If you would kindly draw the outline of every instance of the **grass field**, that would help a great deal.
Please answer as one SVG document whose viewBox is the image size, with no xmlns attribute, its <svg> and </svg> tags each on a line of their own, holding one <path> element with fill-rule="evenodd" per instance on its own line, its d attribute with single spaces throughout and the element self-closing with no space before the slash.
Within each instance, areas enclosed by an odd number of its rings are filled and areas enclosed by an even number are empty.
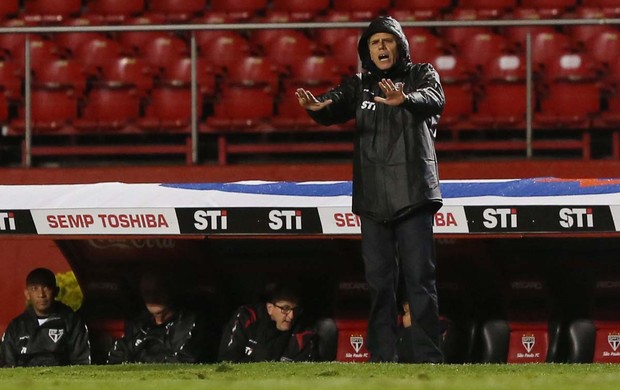
<svg viewBox="0 0 620 390">
<path fill-rule="evenodd" d="M 524 365 L 413 365 L 379 364 L 315 363 L 260 363 L 252 364 L 174 365 L 136 365 L 0 369 L 0 388 L 4 390 L 11 389 L 29 390 L 56 389 L 71 390 L 76 389 L 115 389 L 131 390 L 154 389 L 163 390 L 214 389 L 260 389 L 315 390 L 334 389 L 345 390 L 378 389 L 385 390 L 408 389 L 513 389 L 517 390 L 587 389 L 591 390 L 616 389 L 620 388 L 620 365 L 576 365 L 554 364 Z"/>
</svg>

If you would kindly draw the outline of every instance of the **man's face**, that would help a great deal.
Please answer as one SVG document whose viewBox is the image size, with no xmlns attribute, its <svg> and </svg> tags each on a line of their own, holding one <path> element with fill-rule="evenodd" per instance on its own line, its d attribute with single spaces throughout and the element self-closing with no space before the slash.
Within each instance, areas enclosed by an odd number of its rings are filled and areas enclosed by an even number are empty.
<svg viewBox="0 0 620 390">
<path fill-rule="evenodd" d="M 398 60 L 398 46 L 396 38 L 393 34 L 381 32 L 374 34 L 369 38 L 368 42 L 371 59 L 376 66 L 381 70 L 389 70 Z"/>
<path fill-rule="evenodd" d="M 292 323 L 294 319 L 294 312 L 297 307 L 297 303 L 286 300 L 279 300 L 272 303 L 266 303 L 268 313 L 273 321 L 274 321 L 278 330 L 283 331 L 287 331 L 291 329 Z"/>
<path fill-rule="evenodd" d="M 170 305 L 170 296 L 160 284 L 159 281 L 152 278 L 144 278 L 141 282 L 140 287 L 140 291 L 147 310 L 152 315 L 153 319 L 156 324 L 161 324 L 167 321 L 171 317 L 172 313 Z"/>
<path fill-rule="evenodd" d="M 32 285 L 28 285 L 24 291 L 26 299 L 30 302 L 35 312 L 39 316 L 46 316 L 50 314 L 50 310 L 53 304 L 56 292 L 56 288 L 50 286 L 46 286 L 39 284 L 34 284 Z"/>
</svg>

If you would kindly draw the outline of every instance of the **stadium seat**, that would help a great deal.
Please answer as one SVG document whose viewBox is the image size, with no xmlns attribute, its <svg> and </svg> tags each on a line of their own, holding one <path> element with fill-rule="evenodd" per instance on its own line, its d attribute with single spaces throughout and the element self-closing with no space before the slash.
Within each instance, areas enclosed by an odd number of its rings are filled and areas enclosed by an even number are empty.
<svg viewBox="0 0 620 390">
<path fill-rule="evenodd" d="M 330 8 L 330 0 L 317 0 L 313 1 L 301 0 L 273 0 L 271 4 L 271 11 L 277 11 L 289 13 L 292 21 L 300 21 L 304 22 L 313 21 L 317 15 L 325 10 Z"/>
<path fill-rule="evenodd" d="M 6 96 L 2 93 L 1 95 L 0 93 L 0 123 L 4 125 L 8 122 L 9 114 L 9 107 Z"/>
<path fill-rule="evenodd" d="M 607 67 L 620 56 L 620 30 L 608 28 L 606 30 L 595 35 L 588 40 L 585 44 L 586 51 L 593 59 L 595 61 L 603 67 Z"/>
<path fill-rule="evenodd" d="M 467 41 L 477 34 L 489 34 L 492 32 L 488 27 L 469 26 L 467 27 L 448 27 L 440 29 L 440 34 L 445 38 L 446 43 L 457 47 L 462 43 Z M 483 19 L 482 15 L 478 14 L 477 10 L 473 9 L 456 8 L 451 14 L 446 16 L 447 19 L 457 21 L 471 21 Z"/>
<path fill-rule="evenodd" d="M 134 124 L 139 116 L 140 110 L 139 96 L 134 88 L 124 86 L 118 87 L 99 86 L 92 89 L 87 95 L 81 118 L 74 121 L 75 128 L 82 131 L 93 132 L 104 132 L 110 130 L 121 131 Z"/>
<path fill-rule="evenodd" d="M 217 12 L 224 12 L 228 14 L 228 16 L 237 21 L 246 21 L 255 17 L 261 12 L 267 9 L 268 5 L 268 0 L 210 0 L 211 9 L 209 10 Z"/>
<path fill-rule="evenodd" d="M 6 98 L 18 100 L 22 97 L 21 87 L 22 83 L 23 70 L 16 66 L 13 62 L 7 61 L 0 61 L 0 88 L 2 88 L 2 93 Z"/>
<path fill-rule="evenodd" d="M 87 74 L 92 75 L 98 75 L 101 70 L 121 55 L 123 47 L 117 42 L 109 38 L 96 38 L 81 44 L 75 51 L 73 57 L 82 63 Z"/>
<path fill-rule="evenodd" d="M 12 59 L 14 54 L 15 50 L 23 47 L 26 39 L 26 34 L 14 34 L 8 33 L 6 34 L 0 34 L 0 58 L 7 60 Z M 31 24 L 22 19 L 18 18 L 13 18 L 5 21 L 2 21 L 1 26 L 10 28 L 13 27 L 25 27 Z"/>
<path fill-rule="evenodd" d="M 292 35 L 300 33 L 302 30 L 288 29 L 282 29 L 279 28 L 275 29 L 259 29 L 251 31 L 249 35 L 249 39 L 253 47 L 257 47 L 257 51 L 264 52 L 266 47 L 270 45 L 273 40 L 283 35 Z M 263 18 L 261 18 L 261 23 L 289 23 L 293 22 L 288 13 L 276 11 L 271 11 Z"/>
<path fill-rule="evenodd" d="M 441 54 L 429 61 L 435 68 L 438 72 L 443 83 L 451 84 L 471 81 L 471 75 L 463 60 L 456 54 Z"/>
<path fill-rule="evenodd" d="M 81 12 L 82 2 L 81 0 L 29 0 L 24 2 L 24 18 L 37 23 L 44 23 L 48 24 L 61 23 L 69 18 L 78 16 Z"/>
<path fill-rule="evenodd" d="M 265 55 L 279 67 L 281 72 L 286 73 L 290 72 L 290 68 L 311 55 L 314 54 L 314 44 L 307 36 L 300 32 L 292 32 L 283 34 L 273 40 L 271 44 L 265 47 Z"/>
<path fill-rule="evenodd" d="M 550 62 L 557 60 L 560 56 L 564 54 L 572 48 L 569 38 L 564 34 L 556 32 L 542 32 L 535 34 L 532 38 L 532 52 L 533 64 L 536 68 L 533 70 L 543 70 L 548 67 Z"/>
<path fill-rule="evenodd" d="M 162 72 L 164 72 L 167 66 L 172 62 L 189 55 L 189 48 L 186 42 L 182 39 L 172 35 L 157 37 L 153 40 L 145 42 L 139 51 L 139 55 L 143 59 L 156 70 L 158 69 Z"/>
<path fill-rule="evenodd" d="M 411 58 L 413 62 L 428 62 L 448 51 L 442 39 L 432 33 L 426 29 L 420 28 L 409 29 L 406 35 L 408 40 Z"/>
<path fill-rule="evenodd" d="M 598 25 L 577 25 L 566 27 L 568 35 L 571 37 L 572 41 L 580 46 L 584 46 L 591 38 L 610 29 L 608 26 Z M 576 14 L 578 19 L 604 19 L 605 15 L 601 8 L 578 7 Z"/>
<path fill-rule="evenodd" d="M 60 58 L 60 49 L 56 43 L 37 35 L 30 35 L 30 63 L 31 69 L 35 70 L 43 64 L 55 59 Z M 15 63 L 19 66 L 23 68 L 25 67 L 25 45 L 15 47 L 12 57 Z"/>
<path fill-rule="evenodd" d="M 238 60 L 229 66 L 228 71 L 224 79 L 224 83 L 231 85 L 238 85 L 250 87 L 259 86 L 270 86 L 274 92 L 278 89 L 279 77 L 277 66 L 267 57 L 248 56 Z"/>
<path fill-rule="evenodd" d="M 229 34 L 234 31 L 218 29 L 201 29 L 193 31 L 193 33 L 198 47 L 206 47 L 220 37 L 220 36 Z M 235 21 L 224 12 L 206 12 L 204 15 L 193 20 L 192 23 L 210 25 L 232 23 Z"/>
<path fill-rule="evenodd" d="M 150 98 L 145 110 L 145 115 L 139 119 L 137 123 L 139 127 L 147 131 L 172 132 L 181 132 L 185 133 L 189 132 L 191 124 L 191 114 L 192 110 L 191 99 L 191 91 L 189 87 L 160 86 L 152 89 Z M 199 94 L 197 104 L 199 109 L 202 106 L 201 99 Z M 198 118 L 202 114 L 198 109 Z"/>
<path fill-rule="evenodd" d="M 202 15 L 207 5 L 207 0 L 149 0 L 150 12 L 163 15 L 166 20 L 171 23 L 183 23 Z"/>
<path fill-rule="evenodd" d="M 0 3 L 0 19 L 10 18 L 15 16 L 18 14 L 20 7 L 19 0 L 5 0 Z"/>
<path fill-rule="evenodd" d="M 299 104 L 295 95 L 295 88 L 293 87 L 284 89 L 278 97 L 276 104 L 276 114 L 271 118 L 271 123 L 276 129 L 289 130 L 307 130 L 315 128 L 319 126 L 307 113 Z M 316 96 L 317 96 L 327 91 L 325 86 L 306 87 Z"/>
<path fill-rule="evenodd" d="M 616 60 L 611 63 L 607 77 L 604 84 L 605 110 L 601 112 L 599 119 L 602 120 L 600 126 L 614 129 L 613 142 L 613 154 L 614 158 L 620 158 L 620 133 L 616 130 L 620 124 L 620 58 L 616 58 Z"/>
<path fill-rule="evenodd" d="M 511 11 L 517 4 L 517 0 L 459 0 L 459 7 L 466 8 L 476 9 L 480 15 L 491 17 L 496 17 L 501 16 L 507 11 Z"/>
<path fill-rule="evenodd" d="M 481 73 L 489 62 L 500 55 L 509 52 L 508 43 L 504 37 L 498 34 L 490 33 L 479 33 L 471 36 L 466 40 L 462 41 L 457 47 L 457 51 L 460 57 L 469 68 L 472 73 Z"/>
<path fill-rule="evenodd" d="M 248 41 L 238 33 L 233 31 L 229 31 L 219 36 L 213 41 L 201 43 L 199 47 L 201 58 L 204 58 L 206 62 L 212 65 L 216 74 L 222 74 L 226 71 L 227 67 L 243 58 L 247 57 L 250 53 L 250 45 Z"/>
<path fill-rule="evenodd" d="M 339 11 L 351 12 L 354 18 L 371 20 L 383 13 L 391 7 L 391 0 L 377 0 L 373 1 L 361 0 L 333 0 L 332 10 Z"/>
<path fill-rule="evenodd" d="M 187 87 L 191 86 L 191 58 L 187 57 L 183 57 L 170 62 L 160 77 L 159 82 L 160 85 L 168 85 L 178 87 Z M 198 88 L 201 94 L 207 96 L 213 96 L 216 91 L 216 78 L 211 66 L 202 59 L 198 58 L 196 65 L 196 80 Z"/>
<path fill-rule="evenodd" d="M 500 55 L 492 60 L 487 66 L 486 71 L 483 75 L 483 81 L 481 87 L 481 92 L 476 95 L 476 113 L 471 116 L 471 122 L 476 126 L 488 128 L 524 129 L 527 103 L 526 98 L 527 94 L 525 64 L 524 58 L 514 55 Z"/>
<path fill-rule="evenodd" d="M 141 15 L 145 10 L 146 3 L 145 0 L 87 0 L 87 15 L 96 16 L 109 23 L 124 23 L 127 19 Z"/>
<path fill-rule="evenodd" d="M 341 73 L 334 59 L 330 56 L 310 56 L 292 66 L 290 75 L 286 81 L 294 85 L 307 87 L 312 86 L 323 86 L 333 87 L 339 84 L 341 80 Z"/>
<path fill-rule="evenodd" d="M 396 9 L 412 10 L 415 18 L 424 20 L 439 19 L 442 12 L 448 9 L 452 4 L 452 0 L 394 0 L 393 8 Z"/>
<path fill-rule="evenodd" d="M 316 40 L 322 51 L 325 51 L 333 54 L 335 53 L 333 47 L 338 43 L 349 38 L 351 36 L 355 36 L 357 40 L 361 36 L 361 32 L 359 29 L 351 28 L 324 28 L 320 29 L 317 29 L 312 32 Z M 326 15 L 320 18 L 319 22 L 351 22 L 355 21 L 351 13 L 350 12 L 336 11 L 330 10 Z"/>
<path fill-rule="evenodd" d="M 67 56 L 71 56 L 77 49 L 81 45 L 86 42 L 96 39 L 105 39 L 105 34 L 100 32 L 67 32 L 54 34 L 52 36 L 53 41 L 65 51 Z M 84 17 L 73 18 L 66 21 L 63 25 L 66 26 L 71 26 L 80 27 L 91 26 L 100 24 L 100 20 L 95 19 L 97 18 L 82 16 Z"/>
<path fill-rule="evenodd" d="M 577 0 L 521 0 L 520 5 L 525 8 L 537 8 L 539 13 L 545 18 L 555 18 L 562 15 L 568 11 L 572 11 L 577 5 Z"/>
<path fill-rule="evenodd" d="M 618 17 L 620 14 L 620 0 L 581 0 L 582 7 L 597 7 L 601 8 L 606 17 Z"/>
<path fill-rule="evenodd" d="M 72 127 L 72 122 L 77 118 L 77 102 L 73 93 L 68 89 L 33 89 L 31 93 L 31 125 L 35 134 L 39 134 L 52 132 L 56 132 L 64 130 L 71 131 Z M 23 106 L 19 111 L 19 118 L 11 122 L 10 126 L 17 132 L 23 132 L 25 128 L 24 111 Z"/>
<path fill-rule="evenodd" d="M 167 37 L 169 34 L 163 31 L 123 31 L 116 33 L 116 39 L 124 48 L 123 52 L 129 52 L 126 54 L 132 54 L 137 55 L 146 42 L 154 41 L 156 39 L 160 37 Z M 148 14 L 144 14 L 134 18 L 127 18 L 123 23 L 129 25 L 138 25 L 161 24 L 165 24 L 165 20 L 162 15 Z"/>
<path fill-rule="evenodd" d="M 139 96 L 145 96 L 149 93 L 153 86 L 154 81 L 151 66 L 142 59 L 138 58 L 121 56 L 123 57 L 117 57 L 106 63 L 102 68 L 100 82 L 110 87 L 135 87 Z"/>
<path fill-rule="evenodd" d="M 333 57 L 338 67 L 344 75 L 352 75 L 360 71 L 359 56 L 357 48 L 359 37 L 355 35 L 351 35 L 346 38 L 338 41 L 332 46 L 332 53 L 338 53 Z"/>
<path fill-rule="evenodd" d="M 56 59 L 51 61 L 43 63 L 35 69 L 33 82 L 36 87 L 50 89 L 63 89 L 72 88 L 76 97 L 82 97 L 86 88 L 86 76 L 80 63 L 74 60 L 68 59 Z"/>
<path fill-rule="evenodd" d="M 214 114 L 206 119 L 206 125 L 217 130 L 230 131 L 241 130 L 251 128 L 256 128 L 267 125 L 273 114 L 274 104 L 274 92 L 268 87 L 258 87 L 228 86 L 222 89 L 219 99 L 215 104 L 214 109 Z"/>
<path fill-rule="evenodd" d="M 554 27 L 541 25 L 542 26 L 506 26 L 501 28 L 502 34 L 507 38 L 509 42 L 524 53 L 526 44 L 526 39 L 528 32 L 533 40 L 535 36 L 541 33 L 555 33 Z M 539 20 L 543 18 L 536 8 L 517 8 L 512 13 L 512 18 L 519 20 Z"/>
</svg>

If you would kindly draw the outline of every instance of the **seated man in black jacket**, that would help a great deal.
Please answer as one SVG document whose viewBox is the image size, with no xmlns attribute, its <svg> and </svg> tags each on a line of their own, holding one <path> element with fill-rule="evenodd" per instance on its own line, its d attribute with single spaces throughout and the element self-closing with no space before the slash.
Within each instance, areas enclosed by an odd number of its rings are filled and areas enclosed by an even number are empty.
<svg viewBox="0 0 620 390">
<path fill-rule="evenodd" d="M 208 360 L 208 354 L 209 350 L 206 323 L 202 315 L 190 310 L 185 310 L 178 306 L 174 287 L 170 279 L 162 273 L 150 273 L 143 276 L 140 283 L 140 291 L 145 304 L 145 310 L 141 315 L 125 324 L 125 332 L 123 338 L 115 343 L 108 355 L 107 363 L 112 364 L 141 362 L 142 363 L 199 363 Z"/>
<path fill-rule="evenodd" d="M 310 361 L 318 359 L 318 340 L 314 331 L 301 328 L 299 298 L 298 294 L 288 288 L 279 286 L 269 296 L 268 301 L 253 305 L 246 305 L 239 307 L 224 330 L 219 350 L 219 359 L 224 361 L 239 362 L 282 361 Z"/>
<path fill-rule="evenodd" d="M 0 349 L 0 361 L 2 365 L 7 367 L 26 366 L 50 366 L 90 364 L 91 360 L 87 328 L 77 314 L 69 307 L 55 300 L 58 293 L 55 276 L 51 270 L 44 268 L 38 268 L 31 271 L 26 278 L 26 288 L 24 292 L 29 305 L 23 313 L 11 321 L 3 337 Z"/>
</svg>

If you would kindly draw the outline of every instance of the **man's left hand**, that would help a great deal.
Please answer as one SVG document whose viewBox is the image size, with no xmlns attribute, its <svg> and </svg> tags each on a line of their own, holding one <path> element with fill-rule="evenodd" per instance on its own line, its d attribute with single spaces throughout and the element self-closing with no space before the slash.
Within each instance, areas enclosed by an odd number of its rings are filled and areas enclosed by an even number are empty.
<svg viewBox="0 0 620 390">
<path fill-rule="evenodd" d="M 374 97 L 374 101 L 385 104 L 393 106 L 397 106 L 401 104 L 405 101 L 405 95 L 403 92 L 403 83 L 395 83 L 390 79 L 383 79 L 379 82 L 379 86 L 385 95 L 385 98 L 379 97 Z"/>
</svg>

